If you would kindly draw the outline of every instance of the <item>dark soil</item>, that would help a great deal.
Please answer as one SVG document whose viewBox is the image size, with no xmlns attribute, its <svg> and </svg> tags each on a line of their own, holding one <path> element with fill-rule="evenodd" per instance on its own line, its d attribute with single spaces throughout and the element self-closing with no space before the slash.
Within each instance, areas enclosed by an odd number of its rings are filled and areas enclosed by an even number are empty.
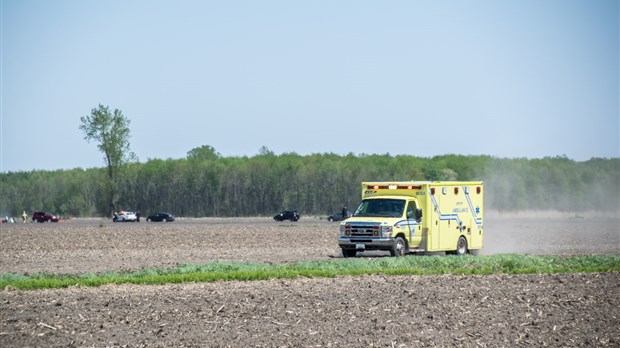
<svg viewBox="0 0 620 348">
<path fill-rule="evenodd" d="M 491 347 L 531 346 L 536 347 L 620 347 L 620 273 L 600 274 L 576 274 L 466 277 L 461 276 L 393 277 L 374 276 L 244 282 L 232 282 L 155 286 L 134 286 L 128 285 L 36 291 L 5 291 L 0 294 L 0 343 L 3 347 L 24 346 L 211 346 L 242 347 L 249 346 L 272 347 L 430 347 L 434 346 Z"/>
</svg>

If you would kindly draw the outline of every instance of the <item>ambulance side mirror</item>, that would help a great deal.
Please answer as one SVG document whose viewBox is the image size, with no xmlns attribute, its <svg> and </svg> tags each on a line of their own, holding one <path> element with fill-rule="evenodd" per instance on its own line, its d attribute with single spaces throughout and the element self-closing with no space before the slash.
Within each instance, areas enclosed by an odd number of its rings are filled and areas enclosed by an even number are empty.
<svg viewBox="0 0 620 348">
<path fill-rule="evenodd" d="M 417 222 L 418 220 L 418 223 L 421 219 L 423 214 L 422 213 L 422 209 L 416 209 L 415 214 L 415 218 Z"/>
<path fill-rule="evenodd" d="M 413 217 L 416 221 L 420 222 L 422 217 L 422 209 L 415 209 L 415 211 L 408 211 L 407 214 L 407 219 L 412 219 Z"/>
</svg>

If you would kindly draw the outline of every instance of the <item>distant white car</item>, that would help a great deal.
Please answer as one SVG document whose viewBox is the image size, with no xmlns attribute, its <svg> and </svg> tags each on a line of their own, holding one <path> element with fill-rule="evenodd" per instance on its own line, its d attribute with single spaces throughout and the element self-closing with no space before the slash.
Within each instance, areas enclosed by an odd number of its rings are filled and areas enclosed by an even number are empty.
<svg viewBox="0 0 620 348">
<path fill-rule="evenodd" d="M 122 211 L 118 214 L 115 214 L 114 218 L 113 216 L 113 222 L 135 222 L 137 221 L 137 217 L 135 213 L 133 212 L 126 211 Z"/>
</svg>

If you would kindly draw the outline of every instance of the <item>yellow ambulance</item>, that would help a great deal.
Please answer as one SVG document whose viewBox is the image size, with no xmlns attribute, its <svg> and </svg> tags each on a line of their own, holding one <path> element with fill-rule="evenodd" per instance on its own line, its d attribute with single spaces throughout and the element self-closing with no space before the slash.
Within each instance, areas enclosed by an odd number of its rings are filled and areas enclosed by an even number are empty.
<svg viewBox="0 0 620 348">
<path fill-rule="evenodd" d="M 362 182 L 362 200 L 352 216 L 341 222 L 338 241 L 344 257 L 353 257 L 358 252 L 369 250 L 389 250 L 392 256 L 402 256 L 410 252 L 435 252 L 444 251 L 451 254 L 463 255 L 472 250 L 482 249 L 483 243 L 483 181 L 461 182 L 401 181 L 397 182 Z"/>
</svg>

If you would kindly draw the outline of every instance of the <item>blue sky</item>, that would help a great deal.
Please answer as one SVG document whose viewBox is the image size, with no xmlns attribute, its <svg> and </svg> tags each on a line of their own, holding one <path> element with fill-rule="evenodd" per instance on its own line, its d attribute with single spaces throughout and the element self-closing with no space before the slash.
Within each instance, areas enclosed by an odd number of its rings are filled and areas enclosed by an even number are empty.
<svg viewBox="0 0 620 348">
<path fill-rule="evenodd" d="M 595 157 L 620 157 L 619 86 L 619 2 L 602 0 L 408 1 L 288 1 L 1 0 L 1 147 L 0 172 L 101 167 L 104 159 L 94 143 L 87 143 L 78 127 L 81 119 L 100 103 L 121 110 L 131 121 L 131 148 L 143 162 L 153 158 L 183 158 L 190 149 L 208 144 L 225 156 L 254 156 L 263 145 L 276 153 L 405 154 L 426 157 L 450 153 L 534 158 L 561 155 L 580 161 Z"/>
</svg>

